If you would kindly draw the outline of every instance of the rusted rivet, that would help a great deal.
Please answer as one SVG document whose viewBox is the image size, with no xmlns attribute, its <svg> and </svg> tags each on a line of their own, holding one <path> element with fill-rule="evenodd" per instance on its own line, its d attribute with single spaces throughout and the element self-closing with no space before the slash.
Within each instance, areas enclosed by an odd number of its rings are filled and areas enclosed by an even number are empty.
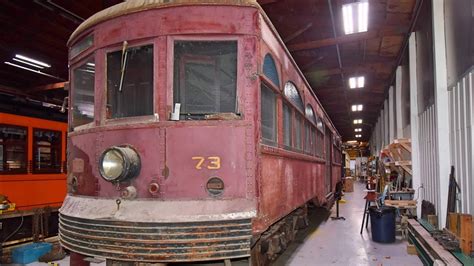
<svg viewBox="0 0 474 266">
<path fill-rule="evenodd" d="M 151 183 L 149 186 L 148 192 L 149 191 L 152 195 L 156 195 L 159 191 L 160 187 L 159 184 L 155 183 Z"/>
</svg>

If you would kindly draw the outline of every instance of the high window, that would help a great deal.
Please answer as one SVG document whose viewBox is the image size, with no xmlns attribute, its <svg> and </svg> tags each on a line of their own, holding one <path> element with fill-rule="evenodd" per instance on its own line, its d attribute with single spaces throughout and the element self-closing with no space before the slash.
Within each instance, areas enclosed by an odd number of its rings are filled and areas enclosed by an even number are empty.
<svg viewBox="0 0 474 266">
<path fill-rule="evenodd" d="M 277 130 L 276 115 L 276 95 L 271 89 L 264 85 L 262 85 L 261 90 L 261 127 L 263 142 L 268 144 L 272 144 L 276 143 L 276 134 Z"/>
<path fill-rule="evenodd" d="M 39 129 L 34 129 L 33 138 L 33 172 L 51 173 L 60 172 L 61 170 L 61 148 L 62 140 L 61 142 L 62 135 L 60 131 L 55 131 Z"/>
<path fill-rule="evenodd" d="M 302 112 L 304 111 L 304 107 L 302 99 L 295 85 L 291 82 L 288 82 L 285 84 L 284 93 L 287 99 L 291 102 Z"/>
<path fill-rule="evenodd" d="M 93 122 L 94 116 L 94 94 L 95 64 L 92 56 L 79 66 L 73 69 L 72 74 L 72 128 Z"/>
<path fill-rule="evenodd" d="M 277 86 L 278 87 L 280 87 L 280 85 L 278 73 L 273 57 L 269 54 L 267 54 L 264 59 L 263 70 L 264 75 L 273 82 L 273 84 Z"/>
<path fill-rule="evenodd" d="M 174 103 L 180 103 L 180 119 L 205 119 L 207 115 L 219 113 L 237 113 L 236 97 L 237 77 L 237 41 L 177 41 L 174 46 Z"/>
<path fill-rule="evenodd" d="M 14 126 L 4 125 L 0 125 L 0 174 L 17 173 L 27 173 L 27 128 Z"/>
<path fill-rule="evenodd" d="M 108 119 L 114 118 L 135 117 L 140 116 L 153 115 L 153 105 L 154 101 L 153 92 L 153 45 L 144 45 L 146 46 L 133 47 L 109 53 L 107 56 L 107 108 L 106 115 Z"/>
<path fill-rule="evenodd" d="M 303 118 L 301 114 L 293 108 L 289 107 L 291 105 L 284 104 L 283 112 L 284 134 L 284 143 L 287 148 L 291 147 L 297 150 L 303 150 L 302 132 L 303 122 Z M 304 113 L 304 105 L 301 97 L 295 85 L 291 82 L 286 82 L 284 89 L 284 94 L 286 99 L 295 107 L 300 111 Z M 292 128 L 294 135 L 292 140 Z"/>
</svg>

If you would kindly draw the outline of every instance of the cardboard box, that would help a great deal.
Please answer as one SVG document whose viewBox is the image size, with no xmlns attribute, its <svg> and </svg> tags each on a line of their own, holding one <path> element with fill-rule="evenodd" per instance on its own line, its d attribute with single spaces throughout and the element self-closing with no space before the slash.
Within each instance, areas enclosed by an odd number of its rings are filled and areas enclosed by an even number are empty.
<svg viewBox="0 0 474 266">
<path fill-rule="evenodd" d="M 344 191 L 347 192 L 353 192 L 354 190 L 354 181 L 352 177 L 346 177 L 344 183 Z"/>
</svg>

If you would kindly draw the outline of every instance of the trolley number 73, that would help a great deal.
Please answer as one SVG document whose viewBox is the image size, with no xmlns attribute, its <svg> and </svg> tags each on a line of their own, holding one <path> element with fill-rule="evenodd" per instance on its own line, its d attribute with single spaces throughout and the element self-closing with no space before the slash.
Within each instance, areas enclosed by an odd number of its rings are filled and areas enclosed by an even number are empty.
<svg viewBox="0 0 474 266">
<path fill-rule="evenodd" d="M 211 170 L 216 170 L 221 168 L 221 158 L 217 156 L 204 157 L 200 156 L 191 157 L 193 158 L 191 159 L 197 161 L 195 167 L 195 169 L 199 170 L 203 169 L 203 167 L 208 169 Z"/>
</svg>

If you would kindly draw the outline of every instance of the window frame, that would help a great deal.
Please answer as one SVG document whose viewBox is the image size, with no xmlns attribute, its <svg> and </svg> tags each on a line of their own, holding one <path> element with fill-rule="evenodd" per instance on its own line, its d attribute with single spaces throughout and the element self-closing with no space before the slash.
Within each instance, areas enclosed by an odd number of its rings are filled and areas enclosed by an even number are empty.
<svg viewBox="0 0 474 266">
<path fill-rule="evenodd" d="M 29 148 L 28 150 L 29 144 L 29 132 L 30 134 L 28 127 L 3 123 L 0 123 L 0 126 L 10 127 L 25 130 L 26 134 L 24 144 L 24 163 L 25 167 L 17 170 L 11 171 L 0 171 L 0 175 L 4 175 L 27 174 L 29 171 L 30 164 L 28 159 L 29 153 Z M 3 149 L 3 159 L 1 163 L 3 164 L 3 160 L 7 157 L 4 156 L 5 154 L 5 149 L 4 147 Z M 3 143 L 4 146 L 5 147 L 5 143 Z"/>
<path fill-rule="evenodd" d="M 275 87 L 280 88 L 281 84 L 281 77 L 279 69 L 279 66 L 277 66 L 277 62 L 275 59 L 275 57 L 272 52 L 267 52 L 263 58 L 262 67 L 262 76 L 264 76 L 267 81 L 267 82 L 272 83 Z M 269 76 L 265 75 L 264 67 L 265 63 L 265 59 L 268 55 L 272 60 L 276 71 L 278 82 L 278 84 L 275 84 L 271 78 Z"/>
<path fill-rule="evenodd" d="M 291 114 L 291 119 L 290 123 L 291 133 L 291 144 L 289 147 L 285 144 L 283 138 L 283 145 L 285 149 L 304 153 L 304 145 L 305 147 L 304 138 L 305 138 L 304 133 L 304 122 L 306 118 L 305 113 L 298 108 L 287 96 L 285 93 L 285 88 L 287 83 L 292 83 L 296 89 L 301 100 L 303 105 L 304 110 L 305 102 L 302 96 L 301 91 L 296 85 L 294 81 L 289 80 L 283 84 L 284 86 L 281 91 L 283 104 L 287 104 L 290 108 Z M 295 140 L 296 134 L 295 123 L 297 115 L 300 115 L 301 123 L 300 135 L 300 140 L 302 148 L 300 150 L 296 145 L 296 138 Z M 283 135 L 285 133 L 283 127 Z M 281 110 L 284 112 L 284 109 Z"/>
<path fill-rule="evenodd" d="M 304 116 L 305 116 L 304 110 L 305 108 L 305 100 L 303 96 L 302 95 L 301 91 L 295 83 L 294 81 L 288 80 L 282 89 L 282 94 L 284 99 L 291 104 L 292 107 L 297 110 Z M 301 110 L 289 99 L 285 93 L 285 88 L 287 83 L 289 83 L 293 84 L 297 91 L 303 105 L 303 110 Z"/>
<path fill-rule="evenodd" d="M 284 96 L 282 98 L 282 132 L 283 138 L 282 145 L 284 149 L 289 150 L 293 150 L 294 140 L 293 135 L 294 137 L 294 114 L 293 110 L 292 105 L 288 104 L 288 100 L 287 102 Z M 289 113 L 289 129 L 290 127 L 289 133 L 290 135 L 289 140 L 289 144 L 285 143 L 285 137 L 286 133 L 285 130 L 285 106 L 287 107 L 290 112 Z"/>
<path fill-rule="evenodd" d="M 94 89 L 93 87 L 94 97 L 93 103 L 94 109 L 93 118 L 91 122 L 74 127 L 73 128 L 74 115 L 72 111 L 71 113 L 71 108 L 73 108 L 74 92 L 76 89 L 74 85 L 75 76 L 74 74 L 74 70 L 83 65 L 90 59 L 94 59 L 94 63 L 97 68 L 97 50 L 90 53 L 84 54 L 79 58 L 75 59 L 79 59 L 70 65 L 70 90 L 68 102 L 69 109 L 68 120 L 68 131 L 71 132 L 79 131 L 85 129 L 93 127 L 98 117 L 97 117 L 99 113 L 97 109 L 97 80 L 97 76 L 94 72 Z"/>
<path fill-rule="evenodd" d="M 172 107 L 168 115 L 163 121 L 172 121 L 169 114 L 174 111 L 174 83 L 175 53 L 174 48 L 176 42 L 184 41 L 207 42 L 220 42 L 233 41 L 237 43 L 236 77 L 236 89 L 235 93 L 236 97 L 235 117 L 231 118 L 218 117 L 212 120 L 214 121 L 239 120 L 244 120 L 242 104 L 243 105 L 244 101 L 241 101 L 243 94 L 241 87 L 241 82 L 239 77 L 243 74 L 241 70 L 241 61 L 243 48 L 242 45 L 241 37 L 237 36 L 222 36 L 218 35 L 200 36 L 179 35 L 167 36 L 167 54 L 166 65 L 168 69 L 174 71 L 167 71 L 166 85 L 168 96 L 165 104 Z M 207 119 L 191 120 L 181 119 L 175 122 L 188 123 L 207 122 L 211 120 Z M 215 113 L 217 115 L 223 113 Z"/>
<path fill-rule="evenodd" d="M 32 127 L 32 157 L 31 172 L 34 174 L 57 174 L 62 172 L 63 156 L 62 152 L 63 148 L 63 132 L 60 130 L 49 129 L 43 128 L 38 128 L 34 127 L 33 129 Z M 58 169 L 50 168 L 44 169 L 46 170 L 36 169 L 37 164 L 35 158 L 35 156 L 38 146 L 37 142 L 35 140 L 35 132 L 38 132 L 36 131 L 41 131 L 58 132 L 60 137 L 59 138 L 59 144 L 56 144 L 57 148 L 56 146 L 59 156 L 59 162 Z M 53 150 L 53 145 L 51 145 L 51 150 Z"/>
<path fill-rule="evenodd" d="M 100 107 L 100 118 L 101 124 L 105 125 L 128 124 L 132 124 L 157 121 L 160 119 L 157 115 L 158 111 L 157 102 L 157 81 L 156 79 L 159 67 L 159 61 L 157 48 L 160 48 L 154 38 L 148 38 L 144 40 L 135 40 L 127 41 L 128 43 L 127 49 L 151 45 L 153 49 L 152 63 L 153 67 L 152 83 L 153 101 L 153 114 L 149 115 L 128 117 L 112 118 L 107 118 L 107 112 L 108 92 L 107 81 L 108 77 L 107 72 L 107 68 L 108 64 L 107 59 L 107 54 L 123 50 L 123 42 L 115 44 L 113 46 L 101 49 L 101 55 L 104 63 L 102 68 L 103 72 L 103 87 L 101 90 L 102 97 Z"/>
<path fill-rule="evenodd" d="M 309 129 L 310 135 L 309 139 L 311 143 L 309 149 L 310 147 L 310 149 L 309 153 L 306 149 L 307 146 L 306 141 L 308 139 L 306 135 L 306 129 L 305 132 L 305 152 L 311 154 L 309 155 L 317 157 L 317 131 L 315 122 L 316 118 L 316 114 L 313 107 L 312 107 L 311 103 L 307 103 L 305 106 L 305 114 L 306 122 L 307 124 L 309 120 Z M 308 107 L 311 111 L 314 119 L 310 119 L 309 116 L 308 111 L 307 113 Z"/>
<path fill-rule="evenodd" d="M 274 86 L 276 85 L 270 84 L 264 80 L 261 80 L 260 85 L 260 111 L 259 109 L 260 115 L 260 125 L 261 139 L 261 143 L 271 146 L 278 146 L 279 138 L 279 118 L 278 113 L 279 107 L 278 108 L 279 99 L 278 101 L 279 93 L 279 89 Z M 262 114 L 261 110 L 262 100 L 262 87 L 265 87 L 272 92 L 275 96 L 275 133 L 275 139 L 273 140 L 269 140 L 263 137 L 262 130 Z"/>
</svg>

